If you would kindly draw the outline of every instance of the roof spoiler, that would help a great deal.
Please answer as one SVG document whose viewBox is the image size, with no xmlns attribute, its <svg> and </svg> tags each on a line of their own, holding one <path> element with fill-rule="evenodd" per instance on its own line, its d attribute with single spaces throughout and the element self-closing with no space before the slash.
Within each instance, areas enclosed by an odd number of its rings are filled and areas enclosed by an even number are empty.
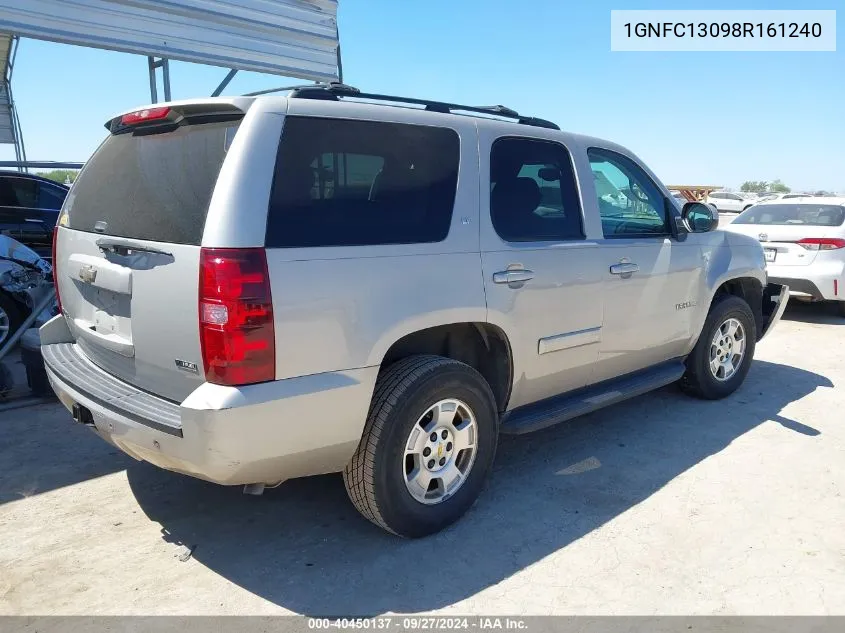
<svg viewBox="0 0 845 633">
<path fill-rule="evenodd" d="M 252 100 L 239 98 L 235 100 L 214 100 L 174 102 L 166 104 L 156 104 L 120 114 L 107 121 L 104 126 L 112 135 L 136 130 L 153 131 L 166 131 L 184 125 L 221 121 L 234 121 L 243 117 Z"/>
</svg>

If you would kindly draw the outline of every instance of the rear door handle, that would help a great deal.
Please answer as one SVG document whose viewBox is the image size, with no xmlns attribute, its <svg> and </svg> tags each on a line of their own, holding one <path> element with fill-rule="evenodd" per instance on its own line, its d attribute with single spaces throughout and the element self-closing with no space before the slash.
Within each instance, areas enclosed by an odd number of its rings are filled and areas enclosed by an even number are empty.
<svg viewBox="0 0 845 633">
<path fill-rule="evenodd" d="M 621 263 L 610 266 L 610 273 L 616 275 L 630 275 L 634 273 L 639 271 L 639 265 L 632 263 Z"/>
<path fill-rule="evenodd" d="M 511 270 L 501 271 L 493 274 L 493 282 L 497 284 L 511 284 L 522 283 L 527 281 L 533 279 L 534 275 L 533 271 L 525 269 L 515 269 Z"/>
</svg>

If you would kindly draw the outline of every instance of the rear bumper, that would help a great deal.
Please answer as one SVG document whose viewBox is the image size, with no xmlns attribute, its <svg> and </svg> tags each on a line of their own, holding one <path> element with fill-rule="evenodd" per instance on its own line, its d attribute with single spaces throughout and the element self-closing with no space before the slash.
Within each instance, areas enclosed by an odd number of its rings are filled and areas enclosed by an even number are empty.
<svg viewBox="0 0 845 633">
<path fill-rule="evenodd" d="M 71 411 L 75 403 L 91 411 L 91 427 L 102 437 L 131 456 L 163 468 L 225 485 L 257 483 L 275 484 L 290 478 L 341 471 L 356 449 L 364 426 L 378 367 L 326 373 L 242 387 L 227 387 L 205 383 L 179 405 L 139 391 L 93 365 L 72 342 L 43 346 L 42 353 L 51 385 L 63 404 Z"/>
<path fill-rule="evenodd" d="M 824 300 L 824 294 L 814 281 L 803 279 L 794 279 L 778 277 L 779 278 L 770 278 L 773 282 L 781 284 L 789 284 L 791 295 L 809 297 L 815 300 Z"/>
<path fill-rule="evenodd" d="M 815 300 L 845 300 L 845 261 L 831 258 L 827 261 L 819 261 L 821 253 L 814 262 L 806 266 L 787 266 L 769 265 L 767 269 L 769 280 L 775 283 L 789 285 L 793 294 L 804 295 Z"/>
</svg>

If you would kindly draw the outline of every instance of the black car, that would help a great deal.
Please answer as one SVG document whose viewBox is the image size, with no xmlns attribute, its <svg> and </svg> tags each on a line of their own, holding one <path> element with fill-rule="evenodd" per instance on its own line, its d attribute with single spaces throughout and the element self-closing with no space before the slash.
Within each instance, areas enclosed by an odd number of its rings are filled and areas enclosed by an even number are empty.
<svg viewBox="0 0 845 633">
<path fill-rule="evenodd" d="M 68 192 L 68 187 L 36 175 L 13 171 L 0 171 L 0 233 L 7 235 L 30 247 L 47 260 L 51 257 L 52 232 L 57 220 L 58 214 Z"/>
</svg>

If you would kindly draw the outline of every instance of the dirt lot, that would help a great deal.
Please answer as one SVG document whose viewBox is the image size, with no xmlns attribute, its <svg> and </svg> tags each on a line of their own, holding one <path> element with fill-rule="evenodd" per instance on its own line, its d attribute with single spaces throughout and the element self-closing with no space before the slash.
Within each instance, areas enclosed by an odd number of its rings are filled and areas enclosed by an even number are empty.
<svg viewBox="0 0 845 633">
<path fill-rule="evenodd" d="M 414 543 L 393 538 L 359 518 L 347 501 L 339 475 L 290 482 L 258 498 L 161 471 L 123 456 L 84 428 L 75 425 L 57 404 L 0 412 L 0 614 L 242 614 L 246 613 L 361 614 L 432 611 L 472 614 L 710 614 L 845 614 L 845 390 L 845 321 L 819 307 L 796 306 L 762 346 L 744 388 L 720 404 L 694 401 L 669 388 L 536 435 L 502 439 L 494 476 L 481 500 L 463 521 L 440 535 Z"/>
</svg>

